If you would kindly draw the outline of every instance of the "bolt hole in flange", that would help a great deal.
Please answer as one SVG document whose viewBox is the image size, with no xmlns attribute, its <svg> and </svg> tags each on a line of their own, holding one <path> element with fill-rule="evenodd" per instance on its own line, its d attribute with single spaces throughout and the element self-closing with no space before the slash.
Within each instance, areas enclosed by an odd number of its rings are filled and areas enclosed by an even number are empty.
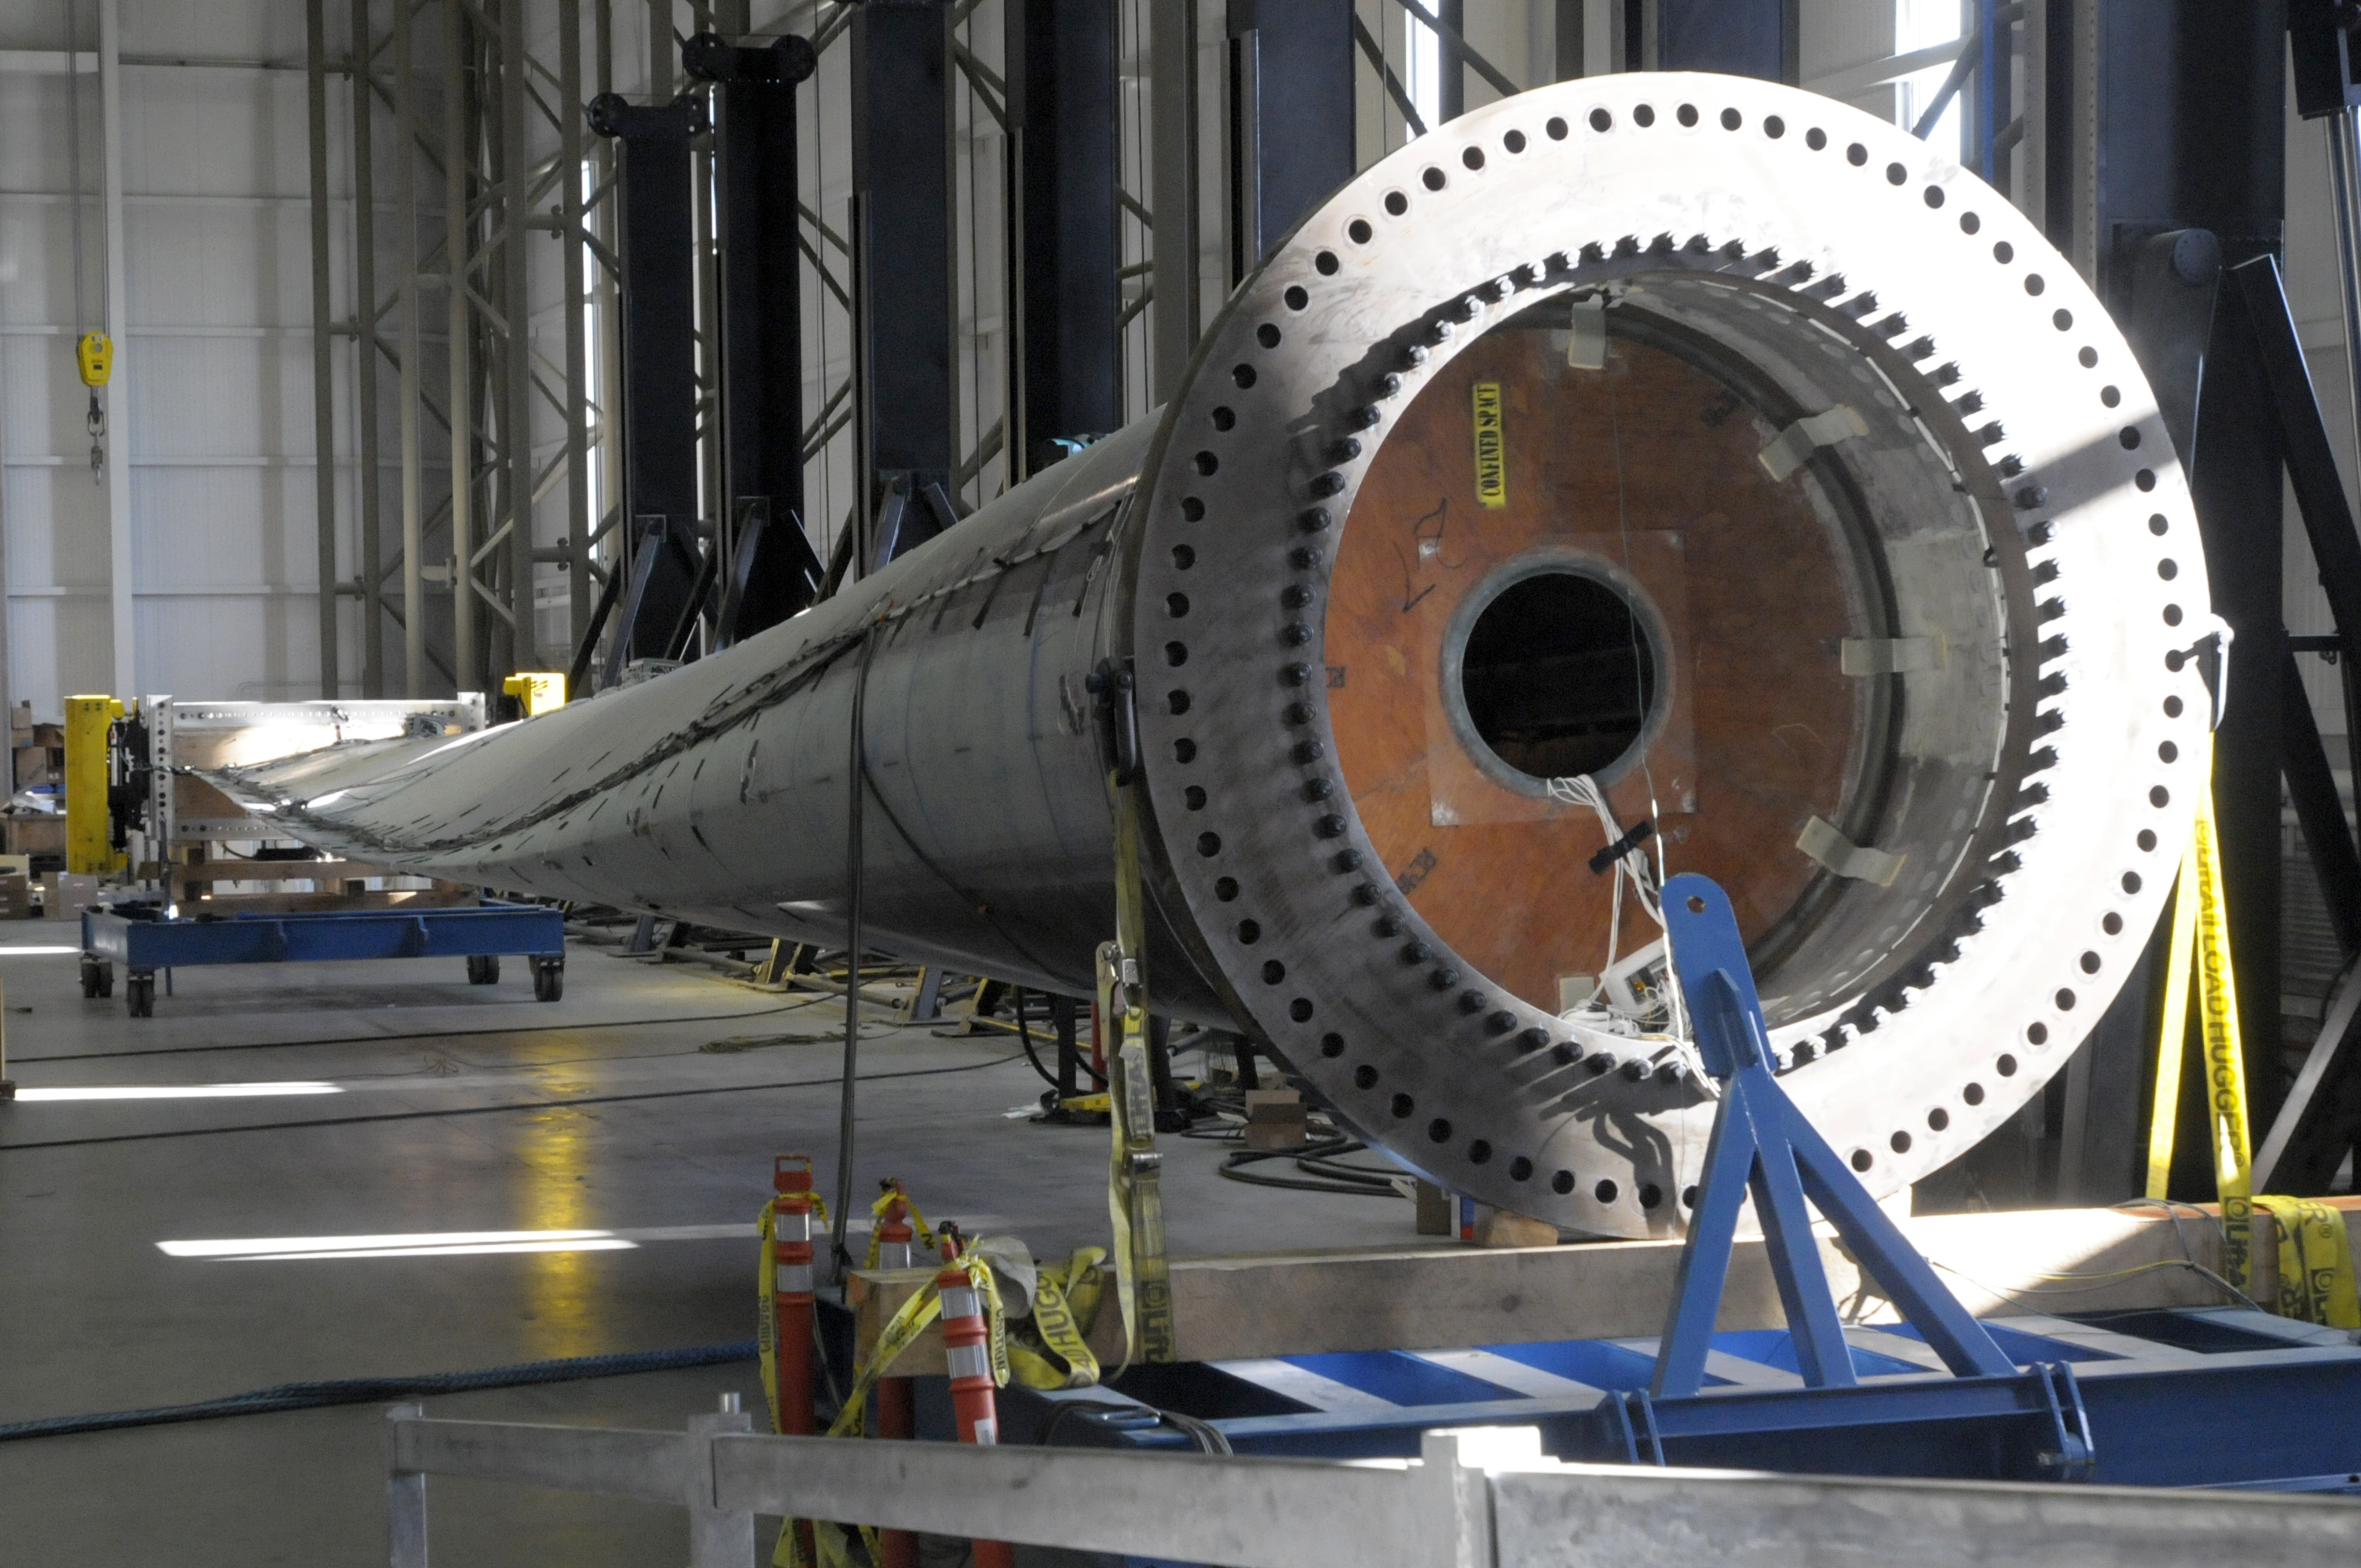
<svg viewBox="0 0 2361 1568">
<path fill-rule="evenodd" d="M 1712 876 L 1730 892 L 1781 1058 L 1881 1187 L 1908 1180 L 2010 1112 L 2066 1052 L 2050 1044 L 2019 1071 L 1943 1033 L 1945 978 L 2015 938 L 1992 890 L 2064 845 L 2099 859 L 2071 929 L 2145 930 L 2159 879 L 2125 879 L 2112 854 L 2179 822 L 2186 791 L 2092 812 L 2070 725 L 2094 704 L 2140 715 L 2142 753 L 2192 729 L 2191 671 L 2167 665 L 2164 574 L 2121 542 L 2150 513 L 2185 520 L 2186 495 L 2143 439 L 2154 406 L 2104 313 L 2004 201 L 1890 128 L 1779 88 L 1699 77 L 1650 82 L 1655 110 L 1619 88 L 1568 85 L 1488 107 L 1358 180 L 1241 292 L 1207 362 L 1257 366 L 1251 402 L 1222 384 L 1178 408 L 1173 466 L 1210 449 L 1220 465 L 1175 487 L 1206 502 L 1188 589 L 1196 733 L 1226 766 L 1277 754 L 1277 790 L 1218 790 L 1227 867 L 1279 868 L 1243 897 L 1266 930 L 1339 932 L 1290 956 L 1290 983 L 1330 1016 L 1357 1013 L 1353 1054 L 1381 1070 L 1384 1093 L 1356 1091 L 1347 1061 L 1323 1085 L 1385 1127 L 1390 1096 L 1415 1090 L 1418 1163 L 1477 1193 L 1529 1150 L 1566 1225 L 1637 1234 L 1645 1207 L 1620 1196 L 1683 1189 L 1603 1131 L 1622 1115 L 1687 1146 L 1710 1106 L 1623 1048 L 1598 1071 L 1555 1020 L 1602 970 L 1615 879 L 1585 873 L 1603 829 L 1560 785 L 1594 777 L 1622 831 L 1645 822 L 1650 860 Z M 2017 1030 L 2039 1013 L 2070 1047 L 2124 969 L 2075 942 L 2017 943 Z M 1319 1059 L 1243 965 L 1246 1003 L 1291 1060 Z M 1143 554 L 1142 606 L 1180 590 L 1166 544 Z M 2203 604 L 2195 552 L 2178 553 L 2175 602 Z M 1235 677 L 1214 667 L 1213 642 L 1271 653 Z M 1383 919 L 1336 926 L 1338 903 L 1384 904 Z M 1226 399 L 1237 424 L 1208 444 L 1203 413 Z M 1731 147 L 1749 160 L 1745 201 L 1726 191 Z M 1621 952 L 1657 934 L 1627 905 Z M 1216 869 L 1183 854 L 1185 897 Z M 2046 787 L 2030 817 L 2019 803 L 2036 766 Z M 1272 579 L 1306 593 L 1271 610 Z M 1676 217 L 1664 193 L 1698 193 Z"/>
</svg>

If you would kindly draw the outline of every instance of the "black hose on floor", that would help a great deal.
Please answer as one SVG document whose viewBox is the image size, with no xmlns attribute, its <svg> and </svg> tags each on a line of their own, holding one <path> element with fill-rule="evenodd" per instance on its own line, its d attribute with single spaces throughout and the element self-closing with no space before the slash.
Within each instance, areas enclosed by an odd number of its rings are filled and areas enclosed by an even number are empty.
<svg viewBox="0 0 2361 1568">
<path fill-rule="evenodd" d="M 757 1360 L 758 1343 L 751 1340 L 728 1344 L 560 1359 L 470 1371 L 427 1374 L 407 1377 L 363 1378 L 288 1384 L 215 1399 L 182 1405 L 62 1417 L 0 1424 L 0 1442 L 46 1437 L 344 1405 L 399 1400 L 405 1398 L 624 1376 Z"/>
<path fill-rule="evenodd" d="M 1394 1198 L 1405 1196 L 1396 1184 L 1398 1172 L 1344 1163 L 1342 1157 L 1366 1151 L 1368 1146 L 1363 1141 L 1341 1135 L 1285 1150 L 1236 1150 L 1228 1155 L 1217 1171 L 1224 1179 L 1255 1185 L 1319 1192 Z M 1291 1160 L 1304 1179 L 1267 1175 L 1248 1170 L 1247 1166 L 1276 1159 Z"/>
</svg>

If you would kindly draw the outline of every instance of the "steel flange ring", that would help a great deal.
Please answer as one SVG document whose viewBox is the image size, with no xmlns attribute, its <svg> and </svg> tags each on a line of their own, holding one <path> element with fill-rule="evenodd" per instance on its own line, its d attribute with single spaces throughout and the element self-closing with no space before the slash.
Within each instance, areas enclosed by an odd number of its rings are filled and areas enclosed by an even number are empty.
<svg viewBox="0 0 2361 1568">
<path fill-rule="evenodd" d="M 1471 113 L 1370 168 L 1312 216 L 1230 301 L 1167 414 L 1125 538 L 1157 891 L 1229 1003 L 1374 1140 L 1451 1189 L 1582 1232 L 1638 1236 L 1677 1230 L 1714 1107 L 1642 1041 L 1619 1055 L 1574 1037 L 1558 1014 L 1602 963 L 1609 885 L 1586 865 L 1604 831 L 1550 791 L 1553 775 L 1591 772 L 1624 823 L 1649 822 L 1671 870 L 1714 873 L 1738 903 L 1791 1092 L 1875 1192 L 1892 1192 L 1959 1155 L 2023 1104 L 2063 1064 L 2129 971 L 2167 892 L 2195 801 L 2209 700 L 2190 649 L 2211 618 L 2192 510 L 2151 394 L 2120 334 L 2074 270 L 2001 195 L 1902 131 L 1824 98 L 1747 79 L 1668 73 L 1607 77 L 1536 90 Z M 1656 934 L 1627 906 L 1623 948 Z"/>
</svg>

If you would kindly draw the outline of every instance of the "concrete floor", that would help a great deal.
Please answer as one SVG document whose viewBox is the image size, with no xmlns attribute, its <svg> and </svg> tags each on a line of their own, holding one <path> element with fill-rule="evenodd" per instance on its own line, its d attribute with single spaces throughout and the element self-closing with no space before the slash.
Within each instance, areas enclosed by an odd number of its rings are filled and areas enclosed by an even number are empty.
<svg viewBox="0 0 2361 1568">
<path fill-rule="evenodd" d="M 495 989 L 467 987 L 456 959 L 183 971 L 152 1019 L 127 1019 L 122 999 L 83 1001 L 71 952 L 71 928 L 28 921 L 0 935 L 11 1072 L 23 1088 L 308 1082 L 338 1092 L 169 1101 L 28 1102 L 0 1108 L 0 1422 L 205 1399 L 291 1381 L 480 1368 L 548 1358 L 711 1344 L 751 1338 L 754 1327 L 752 1219 L 767 1195 L 773 1154 L 810 1151 L 832 1187 L 842 1003 L 785 1000 L 682 966 L 658 968 L 596 948 L 574 951 L 562 1003 L 535 1005 L 521 963 Z M 359 1406 L 0 1443 L 0 1560 L 17 1563 L 381 1564 L 380 1407 Z M 1106 1238 L 1104 1130 L 1041 1126 L 1007 1113 L 1034 1101 L 1042 1084 L 1005 1037 L 952 1038 L 875 1023 L 863 1054 L 856 1191 L 903 1175 L 928 1214 L 1023 1235 L 1042 1257 Z M 439 1479 L 428 1485 L 435 1563 L 588 1565 L 680 1562 L 686 1533 L 677 1509 Z M 1410 1243 L 1409 1203 L 1254 1189 L 1217 1178 L 1220 1145 L 1166 1139 L 1170 1245 L 1175 1255 Z M 760 1410 L 759 1376 L 751 1364 L 428 1398 L 429 1414 L 675 1428 L 730 1389 Z M 633 1245 L 596 1251 L 251 1260 L 167 1255 L 159 1243 L 554 1229 L 616 1231 Z M 741 1050 L 700 1050 L 732 1036 L 785 1036 Z"/>
</svg>

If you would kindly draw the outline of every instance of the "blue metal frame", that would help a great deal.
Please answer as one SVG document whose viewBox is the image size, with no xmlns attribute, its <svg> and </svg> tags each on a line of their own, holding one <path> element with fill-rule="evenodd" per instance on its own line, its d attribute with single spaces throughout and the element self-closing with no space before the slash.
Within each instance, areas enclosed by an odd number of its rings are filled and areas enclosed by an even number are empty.
<svg viewBox="0 0 2361 1568">
<path fill-rule="evenodd" d="M 500 903 L 463 907 L 282 913 L 247 913 L 210 919 L 140 918 L 88 910 L 82 916 L 82 950 L 88 958 L 122 963 L 133 972 L 183 967 L 247 963 L 517 955 L 553 959 L 563 956 L 563 914 L 555 907 Z"/>
<path fill-rule="evenodd" d="M 1012 1386 L 1000 1396 L 1004 1442 L 1038 1442 L 1062 1405 L 1056 1442 L 1179 1449 L 1191 1441 L 1159 1418 L 1159 1406 L 1212 1422 L 1238 1453 L 1338 1458 L 1416 1455 L 1425 1431 L 1475 1425 L 1533 1425 L 1545 1453 L 1561 1459 L 1862 1475 L 2361 1492 L 2361 1346 L 2348 1334 L 2229 1308 L 2114 1313 L 2083 1325 L 2048 1317 L 1980 1323 L 1964 1310 L 1779 1086 L 1742 941 L 1727 898 L 1708 879 L 1685 874 L 1664 888 L 1664 924 L 1706 1072 L 1719 1081 L 1720 1100 L 1665 1332 L 1659 1341 L 1509 1343 L 1454 1351 L 1337 1353 L 1128 1370 L 1117 1387 L 1042 1392 Z M 1714 1332 L 1737 1221 L 1752 1192 L 1790 1329 Z M 1907 1322 L 1848 1329 L 1839 1320 L 1811 1231 L 1808 1196 Z"/>
<path fill-rule="evenodd" d="M 1643 1350 L 1598 1341 L 1483 1346 L 1526 1367 L 1573 1375 L 1565 1394 L 1523 1397 L 1503 1386 L 1473 1398 L 1438 1380 L 1422 1392 L 1399 1364 L 1414 1358 L 1450 1362 L 1456 1353 L 1382 1352 L 1280 1358 L 1283 1366 L 1323 1376 L 1342 1396 L 1327 1409 L 1258 1381 L 1270 1362 L 1134 1368 L 1116 1388 L 1038 1392 L 1012 1386 L 1000 1393 L 1004 1441 L 1034 1442 L 1057 1405 L 1081 1400 L 1087 1408 L 1060 1422 L 1057 1443 L 1186 1449 L 1191 1440 L 1157 1421 L 1152 1405 L 1207 1418 L 1241 1453 L 1324 1458 L 1415 1457 L 1424 1431 L 1477 1425 L 1537 1426 L 1545 1453 L 1569 1461 L 1741 1468 L 1776 1472 L 2361 1493 L 2361 1346 L 2302 1340 L 2306 1329 L 2246 1310 L 2197 1309 L 2143 1315 L 2152 1340 L 2118 1333 L 2105 1351 L 2059 1334 L 1992 1325 L 2026 1368 L 2004 1377 L 1956 1378 L 1942 1371 L 1868 1372 L 1907 1356 L 1916 1337 L 1900 1324 L 1850 1332 L 1853 1341 L 1888 1340 L 1894 1354 L 1856 1354 L 1865 1380 L 1848 1389 L 1719 1384 L 1691 1398 L 1653 1399 L 1644 1389 L 1652 1363 Z M 1777 1331 L 1716 1335 L 1717 1365 L 1759 1374 L 1795 1356 Z M 2240 1346 L 2191 1354 L 2187 1341 Z"/>
</svg>

